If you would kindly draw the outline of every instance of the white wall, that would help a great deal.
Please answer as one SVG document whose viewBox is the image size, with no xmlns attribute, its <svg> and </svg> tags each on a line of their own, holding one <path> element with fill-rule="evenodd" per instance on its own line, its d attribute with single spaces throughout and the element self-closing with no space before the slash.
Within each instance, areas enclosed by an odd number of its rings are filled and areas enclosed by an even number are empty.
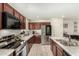
<svg viewBox="0 0 79 59">
<path fill-rule="evenodd" d="M 64 18 L 63 23 L 64 24 L 68 24 L 68 28 L 64 28 L 63 31 L 69 33 L 67 34 L 75 35 L 79 35 L 79 23 L 79 18 L 75 18 L 71 17 L 73 18 Z M 77 32 L 74 32 L 74 23 L 75 21 L 78 22 L 78 26 L 77 30 L 78 30 Z"/>
<path fill-rule="evenodd" d="M 39 20 L 30 20 L 30 22 L 50 22 L 49 18 L 48 20 L 41 19 L 37 19 Z"/>
<path fill-rule="evenodd" d="M 53 18 L 51 19 L 52 31 L 52 36 L 57 37 L 62 37 L 63 35 L 63 18 Z"/>
</svg>

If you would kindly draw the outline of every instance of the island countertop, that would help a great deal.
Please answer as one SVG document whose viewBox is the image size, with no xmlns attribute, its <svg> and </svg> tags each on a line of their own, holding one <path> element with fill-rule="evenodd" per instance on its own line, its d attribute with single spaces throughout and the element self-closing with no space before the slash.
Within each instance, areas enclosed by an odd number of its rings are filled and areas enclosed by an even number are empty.
<svg viewBox="0 0 79 59">
<path fill-rule="evenodd" d="M 51 39 L 56 43 L 65 51 L 72 56 L 79 56 L 79 46 L 66 46 L 60 43 L 58 40 L 62 40 L 66 38 L 60 37 L 62 38 L 58 37 L 57 38 L 55 37 L 50 37 L 50 39 Z M 79 41 L 78 40 L 78 42 L 79 42 Z"/>
</svg>

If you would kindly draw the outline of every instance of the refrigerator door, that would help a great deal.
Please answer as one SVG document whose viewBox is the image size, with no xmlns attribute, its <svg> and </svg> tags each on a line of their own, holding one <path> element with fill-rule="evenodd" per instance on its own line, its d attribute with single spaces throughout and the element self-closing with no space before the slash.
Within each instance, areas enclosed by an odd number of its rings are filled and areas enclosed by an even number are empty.
<svg viewBox="0 0 79 59">
<path fill-rule="evenodd" d="M 51 35 L 51 25 L 42 25 L 41 30 L 41 43 L 43 44 L 47 44 L 49 41 L 48 37 Z"/>
<path fill-rule="evenodd" d="M 46 35 L 45 30 L 45 25 L 42 25 L 41 28 L 41 43 L 44 44 L 45 44 L 45 33 Z"/>
</svg>

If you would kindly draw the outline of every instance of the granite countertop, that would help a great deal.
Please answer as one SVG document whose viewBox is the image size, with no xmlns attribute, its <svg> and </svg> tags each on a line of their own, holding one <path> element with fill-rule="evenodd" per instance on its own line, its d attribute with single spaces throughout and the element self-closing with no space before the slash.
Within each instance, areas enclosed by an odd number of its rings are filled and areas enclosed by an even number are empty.
<svg viewBox="0 0 79 59">
<path fill-rule="evenodd" d="M 25 36 L 24 35 L 21 39 L 25 41 L 29 40 L 33 35 L 32 33 L 31 35 Z"/>
<path fill-rule="evenodd" d="M 0 56 L 8 56 L 14 52 L 14 49 L 0 49 Z"/>
<path fill-rule="evenodd" d="M 79 46 L 66 46 L 62 44 L 58 41 L 56 40 L 64 40 L 62 39 L 66 40 L 65 39 L 64 37 L 56 37 L 58 38 L 54 37 L 50 37 L 53 41 L 59 45 L 62 49 L 72 56 L 79 56 Z M 78 40 L 78 42 L 79 42 L 79 41 Z"/>
<path fill-rule="evenodd" d="M 8 56 L 16 50 L 13 49 L 0 49 L 0 56 Z M 22 40 L 24 40 L 25 42 L 30 39 L 33 35 L 26 35 L 28 36 L 24 36 L 23 35 Z"/>
</svg>

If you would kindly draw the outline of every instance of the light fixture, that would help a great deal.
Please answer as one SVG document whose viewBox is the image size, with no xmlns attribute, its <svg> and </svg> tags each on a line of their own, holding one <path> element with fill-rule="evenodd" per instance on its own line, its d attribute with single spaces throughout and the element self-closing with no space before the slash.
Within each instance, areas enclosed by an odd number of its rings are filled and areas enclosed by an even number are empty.
<svg viewBox="0 0 79 59">
<path fill-rule="evenodd" d="M 65 16 L 62 16 L 63 19 Z"/>
<path fill-rule="evenodd" d="M 36 16 L 36 18 L 39 18 L 39 16 Z"/>
</svg>

